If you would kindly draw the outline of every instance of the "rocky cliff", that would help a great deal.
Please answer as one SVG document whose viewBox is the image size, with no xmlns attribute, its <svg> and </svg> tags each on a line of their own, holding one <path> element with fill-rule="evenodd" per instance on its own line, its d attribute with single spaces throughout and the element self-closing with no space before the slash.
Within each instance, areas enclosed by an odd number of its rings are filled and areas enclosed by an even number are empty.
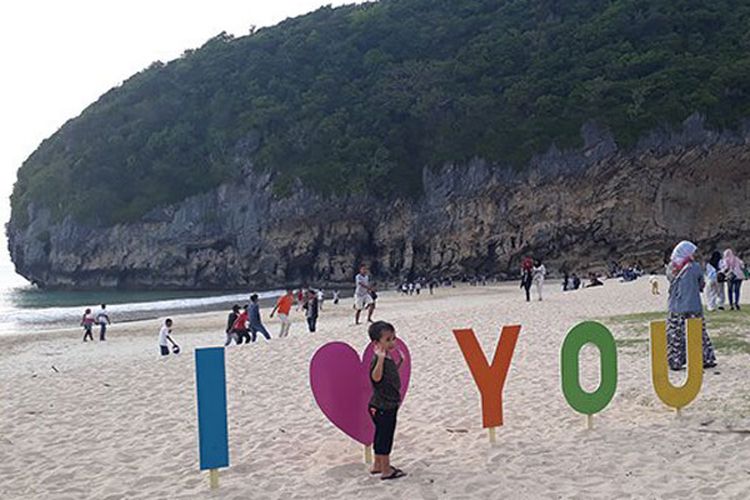
<svg viewBox="0 0 750 500">
<path fill-rule="evenodd" d="M 491 165 L 477 159 L 465 165 L 447 165 L 439 170 L 423 170 L 424 195 L 419 200 L 360 197 L 324 198 L 298 184 L 290 197 L 279 198 L 273 194 L 270 175 L 255 172 L 251 156 L 238 155 L 235 160 L 239 180 L 173 205 L 153 210 L 136 223 L 102 227 L 85 226 L 68 217 L 56 223 L 46 208 L 32 205 L 28 209 L 30 223 L 25 228 L 9 222 L 7 230 L 11 255 L 19 273 L 43 287 L 216 289 L 273 287 L 301 283 L 350 283 L 358 262 L 368 262 L 379 281 L 412 275 L 449 276 L 481 274 L 502 277 L 513 275 L 523 254 L 539 255 L 553 271 L 603 269 L 609 261 L 641 261 L 648 267 L 658 268 L 665 249 L 684 238 L 692 238 L 704 250 L 729 243 L 741 251 L 750 247 L 748 204 L 750 197 L 750 123 L 736 133 L 707 131 L 700 116 L 691 116 L 677 132 L 655 132 L 641 139 L 636 148 L 621 152 L 609 134 L 589 124 L 582 129 L 585 147 L 576 153 L 553 150 L 534 159 L 523 172 Z"/>
</svg>

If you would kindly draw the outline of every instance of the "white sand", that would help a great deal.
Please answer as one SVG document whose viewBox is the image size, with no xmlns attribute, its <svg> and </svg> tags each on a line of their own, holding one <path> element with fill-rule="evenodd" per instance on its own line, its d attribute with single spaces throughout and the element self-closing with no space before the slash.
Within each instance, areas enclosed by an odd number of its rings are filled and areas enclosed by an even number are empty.
<svg viewBox="0 0 750 500">
<path fill-rule="evenodd" d="M 222 471 L 219 492 L 209 492 L 207 475 L 198 471 L 193 347 L 222 342 L 225 313 L 175 317 L 174 332 L 184 354 L 160 360 L 157 345 L 158 321 L 111 326 L 107 343 L 82 343 L 79 330 L 27 339 L 0 338 L 2 399 L 0 426 L 0 498 L 109 499 L 212 498 L 408 498 L 612 498 L 677 498 L 700 497 L 747 498 L 750 493 L 750 444 L 746 434 L 726 432 L 727 428 L 749 429 L 748 355 L 719 355 L 719 374 L 706 373 L 702 393 L 679 419 L 659 402 L 651 387 L 647 344 L 619 349 L 619 391 L 608 408 L 595 418 L 595 430 L 585 431 L 584 418 L 568 407 L 560 391 L 559 352 L 563 336 L 580 320 L 663 308 L 664 296 L 651 296 L 647 279 L 627 284 L 608 282 L 605 287 L 564 294 L 549 283 L 544 302 L 525 303 L 517 285 L 438 290 L 435 296 L 403 297 L 383 292 L 375 317 L 393 322 L 411 349 L 414 364 L 410 391 L 401 411 L 392 460 L 410 476 L 386 483 L 368 475 L 362 461 L 362 449 L 330 424 L 316 406 L 308 384 L 309 361 L 318 346 L 332 340 L 345 340 L 360 350 L 366 343 L 365 327 L 352 327 L 350 299 L 335 307 L 326 303 L 316 335 L 307 333 L 301 313 L 296 313 L 290 338 L 231 348 L 227 352 L 231 468 Z M 498 431 L 497 443 L 491 446 L 481 424 L 479 395 L 450 328 L 473 327 L 489 357 L 493 352 L 501 324 L 523 324 L 504 392 L 505 426 Z M 599 370 L 594 349 L 584 348 L 583 372 L 593 388 Z M 613 330 L 616 337 L 648 335 L 645 325 L 640 331 Z M 266 323 L 275 336 L 279 324 L 274 320 Z"/>
</svg>

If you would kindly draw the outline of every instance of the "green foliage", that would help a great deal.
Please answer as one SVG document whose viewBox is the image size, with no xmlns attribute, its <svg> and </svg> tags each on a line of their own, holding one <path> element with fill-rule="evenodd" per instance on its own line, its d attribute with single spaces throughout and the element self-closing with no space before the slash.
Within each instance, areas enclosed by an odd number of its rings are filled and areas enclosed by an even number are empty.
<svg viewBox="0 0 750 500">
<path fill-rule="evenodd" d="M 14 220 L 23 222 L 29 202 L 50 207 L 54 213 L 102 223 L 134 220 L 155 206 L 173 203 L 238 176 L 231 161 L 239 154 L 251 154 L 256 168 L 275 172 L 275 192 L 289 194 L 296 180 L 326 195 L 364 192 L 386 197 L 420 195 L 422 168 L 479 156 L 493 162 L 519 167 L 551 146 L 578 147 L 580 125 L 592 119 L 610 128 L 621 146 L 630 146 L 646 131 L 678 123 L 694 112 L 704 113 L 713 126 L 731 128 L 750 115 L 750 3 L 738 1 L 656 0 L 456 0 L 444 3 L 427 0 L 384 0 L 374 3 L 332 9 L 328 7 L 237 39 L 223 33 L 166 65 L 158 62 L 108 92 L 40 145 L 20 169 L 12 198 Z M 257 148 L 244 152 L 241 146 L 249 136 L 261 137 Z"/>
</svg>

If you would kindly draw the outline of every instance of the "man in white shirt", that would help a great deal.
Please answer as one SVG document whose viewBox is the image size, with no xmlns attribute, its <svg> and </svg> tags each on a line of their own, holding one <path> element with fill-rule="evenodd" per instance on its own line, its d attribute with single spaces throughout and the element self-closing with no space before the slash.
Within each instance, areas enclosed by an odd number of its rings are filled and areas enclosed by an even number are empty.
<svg viewBox="0 0 750 500">
<path fill-rule="evenodd" d="M 322 308 L 324 299 L 324 292 L 321 288 L 317 291 L 318 307 L 321 312 Z"/>
<path fill-rule="evenodd" d="M 171 319 L 167 318 L 162 326 L 159 333 L 159 344 L 161 355 L 165 356 L 170 354 L 170 350 L 167 342 L 169 341 L 175 348 L 175 354 L 179 353 L 179 348 L 170 336 L 171 332 L 171 328 L 173 323 Z"/>
<path fill-rule="evenodd" d="M 369 308 L 374 303 L 370 294 L 371 288 L 369 284 L 369 277 L 366 265 L 361 265 L 359 274 L 356 275 L 355 280 L 355 291 L 354 295 L 355 315 L 355 324 L 361 324 L 359 322 L 361 311 L 366 308 Z"/>
<path fill-rule="evenodd" d="M 106 310 L 106 304 L 101 304 L 101 309 L 96 313 L 95 317 L 96 321 L 100 326 L 100 341 L 106 341 L 105 337 L 106 333 L 107 325 L 111 324 L 110 319 Z"/>
</svg>

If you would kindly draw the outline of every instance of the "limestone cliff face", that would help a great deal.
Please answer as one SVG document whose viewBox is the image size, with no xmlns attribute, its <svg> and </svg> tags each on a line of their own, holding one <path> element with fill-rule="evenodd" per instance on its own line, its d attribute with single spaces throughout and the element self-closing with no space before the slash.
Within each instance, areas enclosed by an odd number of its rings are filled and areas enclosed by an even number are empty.
<svg viewBox="0 0 750 500">
<path fill-rule="evenodd" d="M 350 283 L 358 262 L 369 262 L 378 280 L 414 275 L 451 276 L 478 273 L 502 277 L 514 275 L 523 254 L 539 255 L 553 272 L 565 268 L 577 271 L 603 269 L 610 260 L 641 261 L 648 267 L 659 268 L 664 250 L 684 238 L 692 238 L 704 250 L 729 244 L 742 251 L 750 247 L 750 125 L 735 134 L 706 131 L 700 117 L 692 116 L 678 133 L 655 133 L 645 138 L 630 152 L 619 151 L 610 136 L 592 126 L 583 127 L 584 149 L 578 152 L 551 151 L 539 157 L 522 173 L 486 164 L 480 160 L 424 171 L 425 196 L 418 200 L 386 200 L 362 198 L 323 199 L 299 186 L 290 198 L 274 197 L 269 175 L 253 172 L 250 158 L 237 157 L 240 181 L 147 214 L 139 223 L 100 228 L 83 226 L 68 218 L 54 223 L 45 207 L 29 208 L 30 224 L 22 229 L 12 219 L 7 228 L 10 252 L 19 273 L 43 287 L 218 289 L 271 287 L 302 283 Z"/>
</svg>

